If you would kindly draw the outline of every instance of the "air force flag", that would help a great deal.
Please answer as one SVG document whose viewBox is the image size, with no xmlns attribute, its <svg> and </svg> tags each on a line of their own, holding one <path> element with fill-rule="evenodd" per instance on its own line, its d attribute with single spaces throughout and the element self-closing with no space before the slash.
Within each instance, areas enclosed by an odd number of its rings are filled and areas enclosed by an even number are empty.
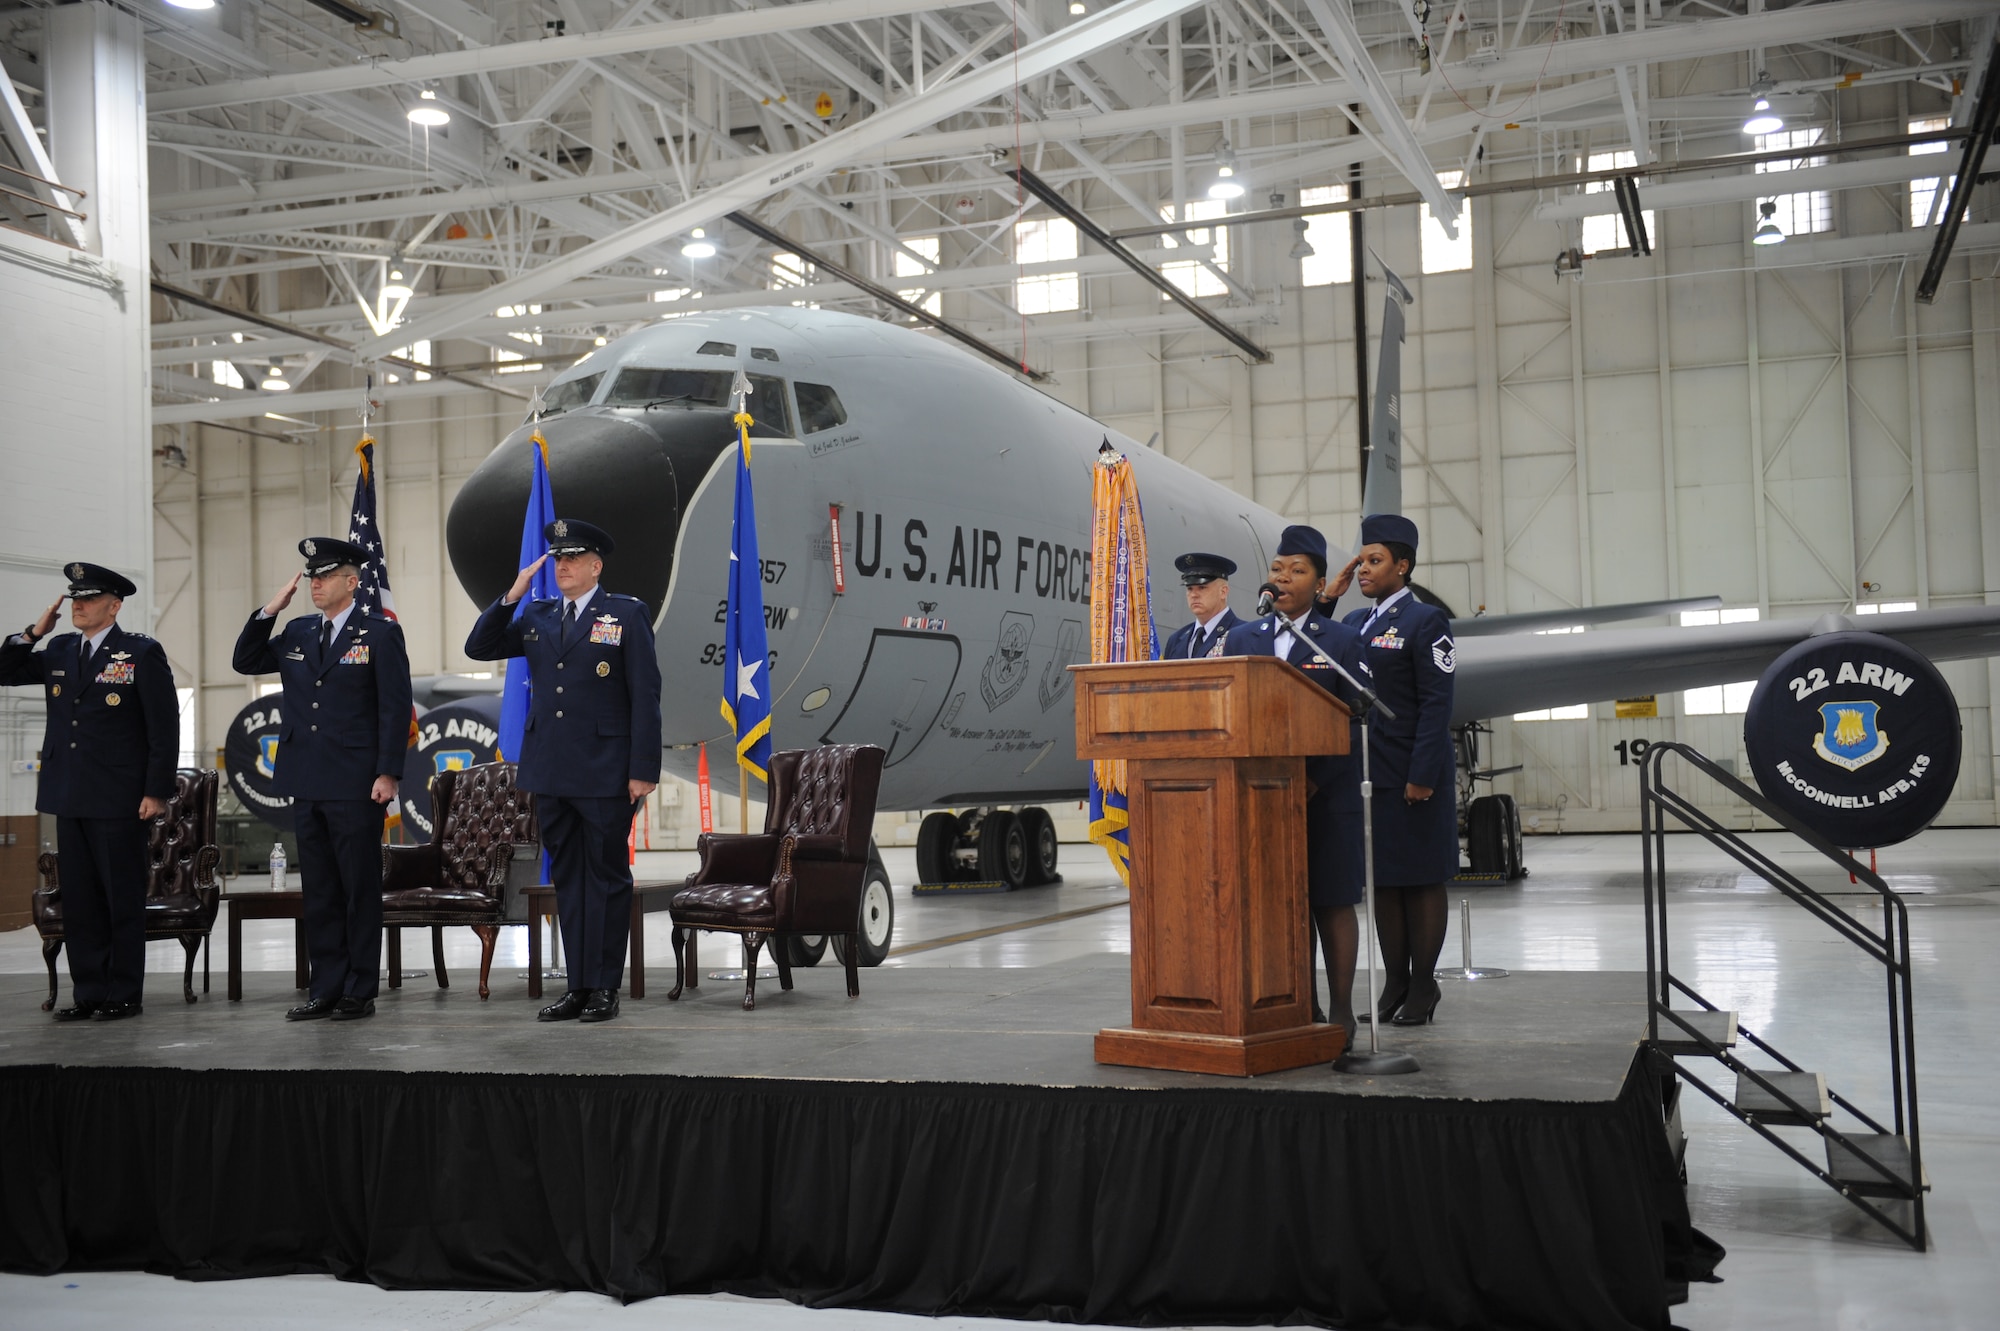
<svg viewBox="0 0 2000 1331">
<path fill-rule="evenodd" d="M 726 604 L 724 676 L 720 713 L 734 731 L 737 760 L 767 783 L 770 758 L 771 688 L 761 574 L 747 430 L 751 420 L 739 395 L 736 422 L 740 432 Z"/>
</svg>

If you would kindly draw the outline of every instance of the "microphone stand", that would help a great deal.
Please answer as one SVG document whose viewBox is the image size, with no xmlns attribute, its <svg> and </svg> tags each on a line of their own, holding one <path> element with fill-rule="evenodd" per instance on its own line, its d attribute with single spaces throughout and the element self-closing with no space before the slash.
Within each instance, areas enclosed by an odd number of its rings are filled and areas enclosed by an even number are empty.
<svg viewBox="0 0 2000 1331">
<path fill-rule="evenodd" d="M 1377 710 L 1393 721 L 1396 715 L 1377 696 L 1307 636 L 1294 630 L 1293 637 L 1304 644 L 1353 689 L 1357 700 L 1352 712 L 1360 727 L 1361 769 L 1360 787 L 1363 805 L 1364 891 L 1363 931 L 1366 935 L 1370 1048 L 1365 1053 L 1354 1050 L 1351 1031 L 1347 1047 L 1331 1066 L 1335 1072 L 1366 1076 L 1383 1076 L 1420 1072 L 1419 1062 L 1410 1053 L 1381 1049 L 1379 1041 L 1380 1014 L 1376 1011 L 1377 983 L 1374 950 L 1374 858 L 1369 750 L 1370 716 Z"/>
</svg>

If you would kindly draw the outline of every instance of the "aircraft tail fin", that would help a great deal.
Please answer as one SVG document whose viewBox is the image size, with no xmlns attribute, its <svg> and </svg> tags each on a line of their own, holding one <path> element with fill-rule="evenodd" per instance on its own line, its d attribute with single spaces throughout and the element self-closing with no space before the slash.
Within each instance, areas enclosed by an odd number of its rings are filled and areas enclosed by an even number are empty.
<svg viewBox="0 0 2000 1331">
<path fill-rule="evenodd" d="M 1385 299 L 1373 409 L 1370 418 L 1369 456 L 1361 511 L 1363 516 L 1401 513 L 1401 352 L 1404 340 L 1403 307 L 1415 299 L 1400 277 L 1376 259 L 1386 283 Z"/>
</svg>

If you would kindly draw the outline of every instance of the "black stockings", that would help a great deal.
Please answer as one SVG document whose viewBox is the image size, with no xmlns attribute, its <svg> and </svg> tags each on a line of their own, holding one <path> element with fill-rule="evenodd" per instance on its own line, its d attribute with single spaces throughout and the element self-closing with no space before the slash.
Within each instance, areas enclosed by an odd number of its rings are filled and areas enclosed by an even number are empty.
<svg viewBox="0 0 2000 1331">
<path fill-rule="evenodd" d="M 1376 889 L 1376 930 L 1384 964 L 1385 976 L 1378 1009 L 1384 1016 L 1393 1015 L 1411 990 L 1413 977 L 1419 990 L 1429 992 L 1445 934 L 1447 915 L 1447 895 L 1444 883 Z"/>
</svg>

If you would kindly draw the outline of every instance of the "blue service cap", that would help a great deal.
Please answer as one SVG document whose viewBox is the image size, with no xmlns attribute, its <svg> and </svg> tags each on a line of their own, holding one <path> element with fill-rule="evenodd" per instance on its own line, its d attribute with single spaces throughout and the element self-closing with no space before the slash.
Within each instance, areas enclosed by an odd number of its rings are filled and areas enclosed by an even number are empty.
<svg viewBox="0 0 2000 1331">
<path fill-rule="evenodd" d="M 131 580 L 104 566 L 80 561 L 66 565 L 64 571 L 69 580 L 67 595 L 73 599 L 83 599 L 107 594 L 123 599 L 136 593 L 137 587 Z"/>
<path fill-rule="evenodd" d="M 1312 559 L 1323 577 L 1328 566 L 1326 537 L 1315 528 L 1305 525 L 1291 525 L 1283 530 L 1276 551 L 1277 556 L 1303 555 Z"/>
<path fill-rule="evenodd" d="M 372 560 L 372 553 L 366 548 L 342 539 L 327 537 L 309 537 L 300 541 L 297 548 L 306 561 L 305 571 L 308 576 L 317 577 L 330 573 L 344 565 L 351 565 L 358 570 Z"/>
<path fill-rule="evenodd" d="M 1419 547 L 1418 528 L 1413 521 L 1399 514 L 1378 514 L 1365 517 L 1361 523 L 1361 545 L 1396 543 L 1407 545 L 1413 552 Z"/>
<path fill-rule="evenodd" d="M 1227 579 L 1237 571 L 1237 563 L 1218 555 L 1191 551 L 1176 558 L 1173 564 L 1180 574 L 1183 585 L 1189 587 L 1203 585 L 1219 579 Z"/>
<path fill-rule="evenodd" d="M 549 543 L 549 553 L 558 556 L 591 553 L 606 557 L 614 551 L 615 543 L 608 533 L 596 525 L 576 519 L 559 518 L 544 527 L 544 537 Z"/>
</svg>

